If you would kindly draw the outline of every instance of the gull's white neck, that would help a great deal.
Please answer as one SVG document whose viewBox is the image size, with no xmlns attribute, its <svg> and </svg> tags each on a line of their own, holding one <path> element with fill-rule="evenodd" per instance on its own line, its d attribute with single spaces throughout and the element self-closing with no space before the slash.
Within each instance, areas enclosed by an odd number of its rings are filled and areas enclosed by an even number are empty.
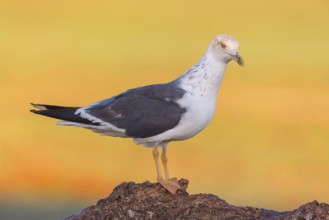
<svg viewBox="0 0 329 220">
<path fill-rule="evenodd" d="M 199 62 L 190 68 L 190 69 L 177 79 L 181 87 L 188 92 L 194 94 L 192 95 L 201 96 L 205 98 L 209 97 L 209 98 L 213 97 L 216 98 L 220 86 L 223 79 L 224 74 L 227 64 L 226 62 L 219 62 L 213 58 L 210 54 L 206 53 L 199 61 Z"/>
</svg>

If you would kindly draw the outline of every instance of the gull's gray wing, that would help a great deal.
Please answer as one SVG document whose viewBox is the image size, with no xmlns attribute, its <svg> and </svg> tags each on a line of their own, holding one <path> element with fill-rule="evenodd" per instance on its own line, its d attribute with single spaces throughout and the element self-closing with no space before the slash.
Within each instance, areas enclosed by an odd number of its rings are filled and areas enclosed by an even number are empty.
<svg viewBox="0 0 329 220">
<path fill-rule="evenodd" d="M 102 101 L 87 107 L 83 108 L 85 113 L 101 121 L 109 123 L 118 128 L 124 129 L 127 136 L 135 138 L 145 138 L 160 134 L 175 127 L 179 122 L 183 113 L 187 110 L 179 106 L 176 101 L 182 98 L 185 93 L 183 89 L 179 88 L 175 83 L 164 84 L 152 85 L 129 90 L 126 92 L 114 97 Z"/>
</svg>

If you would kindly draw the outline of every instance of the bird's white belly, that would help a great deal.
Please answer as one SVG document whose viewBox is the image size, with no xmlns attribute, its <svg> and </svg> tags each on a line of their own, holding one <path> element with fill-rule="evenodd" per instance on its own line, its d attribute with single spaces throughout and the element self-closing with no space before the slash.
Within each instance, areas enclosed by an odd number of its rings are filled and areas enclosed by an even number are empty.
<svg viewBox="0 0 329 220">
<path fill-rule="evenodd" d="M 186 108 L 186 112 L 183 114 L 181 119 L 178 125 L 172 129 L 158 135 L 146 138 L 137 138 L 133 140 L 138 144 L 143 144 L 147 146 L 152 146 L 157 145 L 162 142 L 167 142 L 187 139 L 192 137 L 204 129 L 208 125 L 212 118 L 214 114 L 216 105 L 216 96 L 210 98 L 205 98 L 200 96 L 196 96 L 188 93 L 182 99 L 177 102 L 182 107 Z"/>
<path fill-rule="evenodd" d="M 216 105 L 216 97 L 208 99 L 201 97 L 190 95 L 192 96 L 187 99 L 180 103 L 183 107 L 185 103 L 188 107 L 186 113 L 183 115 L 181 120 L 176 129 L 177 129 L 176 135 L 178 140 L 185 139 L 189 138 L 195 135 L 204 129 L 208 125 L 212 118 L 214 114 Z"/>
</svg>

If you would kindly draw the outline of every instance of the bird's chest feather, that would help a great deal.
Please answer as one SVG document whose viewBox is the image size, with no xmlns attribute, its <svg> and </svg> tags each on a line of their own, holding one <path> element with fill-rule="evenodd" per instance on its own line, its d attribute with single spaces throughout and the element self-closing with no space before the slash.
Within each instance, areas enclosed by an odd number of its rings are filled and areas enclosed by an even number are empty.
<svg viewBox="0 0 329 220">
<path fill-rule="evenodd" d="M 214 114 L 216 106 L 216 96 L 205 96 L 197 95 L 189 93 L 181 100 L 177 103 L 186 108 L 186 112 L 182 116 L 180 124 L 185 128 L 187 132 L 186 136 L 193 136 L 202 130 L 208 125 L 212 118 Z"/>
</svg>

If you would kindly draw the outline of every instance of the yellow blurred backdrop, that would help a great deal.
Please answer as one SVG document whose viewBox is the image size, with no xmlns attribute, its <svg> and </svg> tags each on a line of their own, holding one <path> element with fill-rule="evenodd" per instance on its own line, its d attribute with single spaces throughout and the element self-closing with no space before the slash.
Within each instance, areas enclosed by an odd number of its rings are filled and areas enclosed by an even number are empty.
<svg viewBox="0 0 329 220">
<path fill-rule="evenodd" d="M 116 185 L 124 181 L 155 181 L 155 170 L 151 150 L 134 144 L 131 140 L 100 136 L 84 129 L 55 126 L 56 120 L 34 115 L 29 112 L 29 102 L 74 106 L 83 106 L 114 95 L 133 87 L 170 81 L 178 76 L 199 60 L 215 34 L 226 33 L 232 35 L 240 42 L 240 54 L 244 57 L 246 65 L 243 69 L 234 63 L 229 64 L 219 95 L 217 110 L 213 121 L 202 133 L 187 141 L 171 143 L 168 150 L 170 172 L 173 176 L 190 179 L 189 193 L 213 193 L 233 204 L 284 210 L 295 208 L 300 204 L 316 199 L 329 204 L 329 4 L 328 0 L 224 1 L 104 1 L 43 1 L 39 0 L 23 1 L 0 1 L 0 96 L 1 100 L 0 165 L 0 193 L 3 199 L 13 198 L 34 203 L 44 200 L 59 202 L 67 198 L 87 204 L 91 204 L 108 195 Z"/>
</svg>

